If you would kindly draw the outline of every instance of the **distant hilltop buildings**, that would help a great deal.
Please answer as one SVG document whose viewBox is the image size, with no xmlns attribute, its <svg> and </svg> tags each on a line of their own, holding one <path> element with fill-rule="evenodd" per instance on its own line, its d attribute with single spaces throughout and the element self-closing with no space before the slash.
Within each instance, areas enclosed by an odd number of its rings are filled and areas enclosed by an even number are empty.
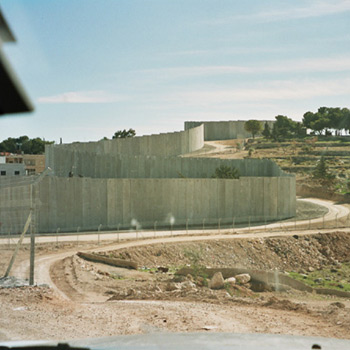
<svg viewBox="0 0 350 350">
<path fill-rule="evenodd" d="M 4 177 L 11 176 L 15 176 L 34 175 L 42 173 L 45 169 L 45 155 L 18 154 L 13 154 L 5 152 L 1 152 L 0 155 L 0 176 Z"/>
</svg>

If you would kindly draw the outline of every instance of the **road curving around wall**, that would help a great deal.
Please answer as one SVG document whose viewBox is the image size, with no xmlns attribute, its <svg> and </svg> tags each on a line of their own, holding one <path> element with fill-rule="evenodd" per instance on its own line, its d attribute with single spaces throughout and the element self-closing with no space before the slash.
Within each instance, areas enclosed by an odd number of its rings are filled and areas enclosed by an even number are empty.
<svg viewBox="0 0 350 350">
<path fill-rule="evenodd" d="M 94 251 L 95 253 L 149 245 L 163 243 L 197 242 L 201 241 L 264 238 L 295 235 L 296 231 L 265 231 L 265 225 L 253 229 L 249 232 L 244 228 L 234 231 L 227 230 L 219 235 L 217 230 L 197 231 L 181 232 L 179 236 L 174 231 L 173 233 L 162 231 L 155 233 L 151 232 L 152 236 L 147 237 L 146 235 L 142 236 L 141 231 L 135 240 L 135 235 L 124 242 L 113 243 L 102 246 L 95 245 L 96 247 L 84 250 L 86 253 Z M 41 256 L 36 258 L 35 273 L 35 280 L 37 284 L 48 284 L 58 292 L 64 298 L 69 299 L 69 297 L 54 284 L 50 276 L 50 266 L 58 261 L 75 254 L 80 250 L 78 246 L 77 247 L 60 253 Z M 348 208 L 344 206 L 317 199 L 308 199 L 308 201 L 319 204 L 324 203 L 329 209 L 327 216 L 327 220 L 334 220 L 335 216 L 343 217 L 347 217 L 350 213 Z M 309 235 L 336 232 L 342 231 L 350 233 L 350 228 L 343 229 L 307 230 L 303 230 L 297 231 L 298 235 Z M 29 261 L 23 261 L 14 269 L 13 275 L 22 278 L 27 278 L 29 269 Z M 92 235 L 86 235 L 79 237 L 81 241 L 96 241 L 96 234 Z M 117 237 L 112 234 L 106 235 L 101 235 L 100 239 L 111 241 Z M 44 237 L 46 242 L 55 242 L 57 237 Z M 310 221 L 316 221 L 321 219 L 318 218 Z M 294 222 L 285 224 L 294 225 Z M 69 238 L 69 236 L 63 236 Z"/>
</svg>

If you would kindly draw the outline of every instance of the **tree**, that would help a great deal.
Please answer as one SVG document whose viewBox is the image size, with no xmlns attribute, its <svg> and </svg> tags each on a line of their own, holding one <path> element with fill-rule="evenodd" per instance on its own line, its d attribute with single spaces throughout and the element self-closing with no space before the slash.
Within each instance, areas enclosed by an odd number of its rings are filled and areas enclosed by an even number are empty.
<svg viewBox="0 0 350 350">
<path fill-rule="evenodd" d="M 257 133 L 261 132 L 262 128 L 262 125 L 260 121 L 256 120 L 248 120 L 244 125 L 245 130 L 251 133 L 254 139 Z"/>
<path fill-rule="evenodd" d="M 120 130 L 114 133 L 112 139 L 122 138 L 126 138 L 133 137 L 136 135 L 136 131 L 134 129 L 130 128 L 129 130 L 123 129 L 125 130 Z"/>
<path fill-rule="evenodd" d="M 236 168 L 223 165 L 219 166 L 221 167 L 216 168 L 215 172 L 212 176 L 212 178 L 231 179 L 239 179 L 239 172 Z"/>
<path fill-rule="evenodd" d="M 33 154 L 43 154 L 45 151 L 45 145 L 55 143 L 52 141 L 46 141 L 39 138 L 29 139 L 29 136 L 21 136 L 18 138 L 9 138 L 5 140 L 0 143 L 0 152 L 18 153 Z"/>
<path fill-rule="evenodd" d="M 272 133 L 272 137 L 276 140 L 278 140 L 282 138 L 291 138 L 295 136 L 298 136 L 300 127 L 298 126 L 298 122 L 296 122 L 286 116 L 280 115 L 279 115 L 275 117 L 276 121 L 273 125 Z"/>
<path fill-rule="evenodd" d="M 267 139 L 269 139 L 271 137 L 271 133 L 270 128 L 267 122 L 265 122 L 264 126 L 264 130 L 262 131 L 262 135 Z"/>
<path fill-rule="evenodd" d="M 323 155 L 317 164 L 312 174 L 314 179 L 316 179 L 322 183 L 320 184 L 327 185 L 331 185 L 334 183 L 335 179 L 335 175 L 332 174 L 329 170 L 329 168 Z"/>
</svg>

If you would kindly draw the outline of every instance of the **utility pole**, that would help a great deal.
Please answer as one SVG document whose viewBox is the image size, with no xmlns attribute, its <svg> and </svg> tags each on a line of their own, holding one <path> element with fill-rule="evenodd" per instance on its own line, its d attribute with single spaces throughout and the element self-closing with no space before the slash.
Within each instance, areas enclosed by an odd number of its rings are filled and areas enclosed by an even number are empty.
<svg viewBox="0 0 350 350">
<path fill-rule="evenodd" d="M 31 184 L 31 190 L 30 188 L 31 194 L 31 206 L 30 210 L 32 221 L 31 219 L 30 230 L 30 262 L 29 281 L 29 285 L 34 285 L 34 275 L 35 255 L 35 225 L 36 217 L 35 219 L 36 211 L 34 207 L 36 201 L 36 197 L 34 200 L 34 184 Z"/>
<path fill-rule="evenodd" d="M 46 174 L 52 170 L 48 167 L 38 178 L 38 179 L 31 184 L 31 206 L 30 210 L 32 215 L 31 214 L 32 221 L 31 219 L 30 244 L 30 262 L 29 281 L 29 285 L 34 285 L 34 281 L 35 259 L 35 237 L 37 225 L 37 204 L 38 198 L 37 194 L 38 190 L 37 186 L 39 182 L 43 179 Z"/>
</svg>

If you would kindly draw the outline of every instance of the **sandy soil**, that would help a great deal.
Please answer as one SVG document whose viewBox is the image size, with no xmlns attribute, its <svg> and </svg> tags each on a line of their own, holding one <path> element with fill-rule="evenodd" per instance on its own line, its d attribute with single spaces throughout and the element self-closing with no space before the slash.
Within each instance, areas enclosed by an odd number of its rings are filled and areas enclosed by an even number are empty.
<svg viewBox="0 0 350 350">
<path fill-rule="evenodd" d="M 51 264 L 50 275 L 52 281 L 70 300 L 65 299 L 53 289 L 42 287 L 33 287 L 9 289 L 0 289 L 0 340 L 39 339 L 67 339 L 154 332 L 218 332 L 269 333 L 350 338 L 350 300 L 324 297 L 299 292 L 279 293 L 253 293 L 243 286 L 238 292 L 231 295 L 225 290 L 211 290 L 205 287 L 193 286 L 191 279 L 177 280 L 172 272 L 163 273 L 129 270 L 85 261 L 74 254 L 74 247 L 68 244 L 59 247 L 50 243 L 38 249 L 38 259 L 62 254 L 67 256 Z M 234 242 L 220 241 L 173 244 L 168 245 L 162 244 L 116 250 L 107 246 L 95 250 L 106 250 L 108 255 L 126 256 L 149 268 L 159 265 L 178 265 L 190 262 L 183 253 L 189 251 L 202 252 L 201 260 L 206 261 L 211 257 L 210 266 L 231 266 L 240 261 L 242 265 L 268 268 L 269 260 L 273 265 L 290 268 L 316 266 L 337 260 L 337 264 L 347 260 L 350 242 L 345 233 L 300 238 L 286 237 L 260 239 L 241 239 Z M 177 291 L 168 287 L 176 283 L 190 286 Z M 4 247 L 1 251 L 1 257 L 9 257 L 11 252 Z M 27 259 L 28 251 L 21 251 L 21 259 Z M 91 243 L 84 246 L 81 242 L 80 249 L 91 249 Z M 330 250 L 322 253 L 324 246 L 328 246 Z M 2 263 L 2 270 L 7 265 Z"/>
<path fill-rule="evenodd" d="M 340 325 L 334 325 L 325 318 L 310 314 L 308 310 L 289 310 L 253 305 L 236 302 L 220 304 L 180 301 L 122 301 L 99 303 L 80 303 L 63 300 L 53 294 L 50 289 L 36 287 L 16 290 L 0 289 L 0 340 L 21 339 L 66 339 L 107 336 L 111 335 L 130 334 L 168 331 L 173 332 L 201 332 L 214 331 L 248 333 L 267 333 L 323 336 L 345 338 L 349 335 Z M 329 307 L 329 312 L 339 312 L 336 307 Z"/>
</svg>

